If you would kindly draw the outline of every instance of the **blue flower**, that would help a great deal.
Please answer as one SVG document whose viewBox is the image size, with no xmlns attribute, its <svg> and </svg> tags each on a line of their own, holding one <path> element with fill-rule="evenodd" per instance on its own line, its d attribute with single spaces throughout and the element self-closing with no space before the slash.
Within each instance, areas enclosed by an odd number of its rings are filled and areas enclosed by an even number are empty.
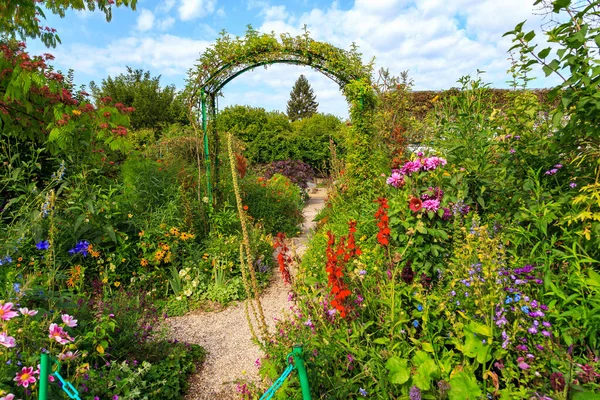
<svg viewBox="0 0 600 400">
<path fill-rule="evenodd" d="M 84 240 L 77 242 L 76 246 L 68 251 L 70 255 L 74 255 L 78 253 L 82 254 L 84 257 L 88 255 L 89 242 Z"/>
<path fill-rule="evenodd" d="M 529 312 L 529 307 L 525 306 L 522 306 L 521 309 L 523 312 L 528 314 Z"/>
<path fill-rule="evenodd" d="M 507 296 L 505 302 L 505 304 L 510 304 L 512 302 L 512 298 L 509 296 Z"/>
<path fill-rule="evenodd" d="M 361 388 L 359 390 L 359 394 L 364 397 L 365 397 L 369 394 L 368 393 L 365 389 Z"/>
<path fill-rule="evenodd" d="M 48 250 L 50 246 L 50 244 L 48 240 L 44 240 L 46 241 L 41 241 L 36 244 L 36 249 L 39 250 Z"/>
<path fill-rule="evenodd" d="M 21 285 L 18 283 L 14 283 L 13 285 L 13 289 L 15 293 L 20 293 Z"/>
<path fill-rule="evenodd" d="M 416 329 L 419 325 L 419 322 L 416 320 L 413 321 L 413 325 Z"/>
<path fill-rule="evenodd" d="M 418 311 L 422 311 L 423 309 L 422 305 L 418 305 L 417 307 Z"/>
<path fill-rule="evenodd" d="M 521 295 L 517 293 L 516 295 L 515 293 L 514 300 L 516 302 L 520 301 L 521 297 Z"/>
</svg>

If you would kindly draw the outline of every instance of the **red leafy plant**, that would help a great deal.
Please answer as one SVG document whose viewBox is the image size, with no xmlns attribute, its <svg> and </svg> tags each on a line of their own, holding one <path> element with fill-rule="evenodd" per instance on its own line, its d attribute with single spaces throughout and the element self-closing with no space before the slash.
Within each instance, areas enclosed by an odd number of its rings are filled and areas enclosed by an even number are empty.
<svg viewBox="0 0 600 400">
<path fill-rule="evenodd" d="M 379 203 L 379 208 L 375 214 L 379 231 L 377 235 L 377 239 L 378 243 L 385 247 L 389 244 L 389 237 L 391 232 L 389 226 L 389 217 L 387 213 L 387 209 L 389 208 L 388 201 L 385 197 L 381 197 L 374 201 Z"/>
</svg>

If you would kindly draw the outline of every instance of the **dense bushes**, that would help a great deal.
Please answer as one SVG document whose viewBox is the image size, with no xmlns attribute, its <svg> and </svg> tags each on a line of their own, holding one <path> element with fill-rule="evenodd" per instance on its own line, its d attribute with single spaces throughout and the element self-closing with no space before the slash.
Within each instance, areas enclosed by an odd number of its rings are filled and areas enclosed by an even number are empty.
<svg viewBox="0 0 600 400">
<path fill-rule="evenodd" d="M 245 154 L 252 163 L 268 163 L 290 159 L 303 161 L 316 170 L 328 172 L 330 155 L 329 148 L 330 139 L 339 144 L 343 144 L 344 134 L 344 127 L 338 118 L 332 115 L 316 114 L 311 117 L 290 123 L 285 114 L 274 112 L 267 112 L 263 109 L 239 106 L 225 108 L 218 116 L 218 127 L 221 132 L 231 132 L 244 142 L 247 148 Z M 343 147 L 338 150 L 343 154 Z"/>
</svg>

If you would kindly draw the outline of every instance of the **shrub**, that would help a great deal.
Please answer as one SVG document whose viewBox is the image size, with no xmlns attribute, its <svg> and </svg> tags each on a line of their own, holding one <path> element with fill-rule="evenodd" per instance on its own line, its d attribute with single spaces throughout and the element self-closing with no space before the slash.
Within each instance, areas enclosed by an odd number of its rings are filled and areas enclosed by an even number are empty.
<svg viewBox="0 0 600 400">
<path fill-rule="evenodd" d="M 264 174 L 265 178 L 270 179 L 273 175 L 278 174 L 285 176 L 293 183 L 306 190 L 308 182 L 314 180 L 315 174 L 313 169 L 310 165 L 299 160 L 287 160 L 285 161 L 277 161 L 267 165 Z"/>
</svg>

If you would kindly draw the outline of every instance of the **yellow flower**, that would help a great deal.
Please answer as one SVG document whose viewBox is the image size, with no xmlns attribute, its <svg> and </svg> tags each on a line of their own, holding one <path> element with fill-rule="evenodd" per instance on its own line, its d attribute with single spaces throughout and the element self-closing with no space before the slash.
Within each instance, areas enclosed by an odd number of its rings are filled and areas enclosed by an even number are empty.
<svg viewBox="0 0 600 400">
<path fill-rule="evenodd" d="M 115 288 L 116 287 L 118 287 L 122 284 L 121 283 L 117 281 L 117 282 L 114 283 Z"/>
<path fill-rule="evenodd" d="M 144 258 L 142 258 L 142 260 L 140 262 L 141 266 L 145 266 L 144 267 L 148 265 L 149 261 Z"/>
<path fill-rule="evenodd" d="M 126 262 L 126 260 L 127 259 L 123 258 L 121 260 L 122 263 Z"/>
<path fill-rule="evenodd" d="M 81 115 L 83 113 L 79 110 L 74 109 L 73 111 L 72 109 L 72 113 L 77 116 Z"/>
<path fill-rule="evenodd" d="M 168 244 L 164 244 L 161 246 L 164 251 L 166 251 L 170 250 L 170 248 Z"/>
<path fill-rule="evenodd" d="M 133 214 L 128 214 L 128 218 L 132 218 L 133 216 Z"/>
<path fill-rule="evenodd" d="M 138 234 L 140 237 L 144 236 L 144 230 L 143 230 L 138 233 Z"/>
<path fill-rule="evenodd" d="M 107 283 L 108 282 L 108 278 L 105 276 L 102 280 L 103 283 Z"/>
<path fill-rule="evenodd" d="M 172 253 L 170 252 L 168 252 L 164 258 L 164 263 L 168 263 L 171 262 L 172 258 Z"/>
</svg>

